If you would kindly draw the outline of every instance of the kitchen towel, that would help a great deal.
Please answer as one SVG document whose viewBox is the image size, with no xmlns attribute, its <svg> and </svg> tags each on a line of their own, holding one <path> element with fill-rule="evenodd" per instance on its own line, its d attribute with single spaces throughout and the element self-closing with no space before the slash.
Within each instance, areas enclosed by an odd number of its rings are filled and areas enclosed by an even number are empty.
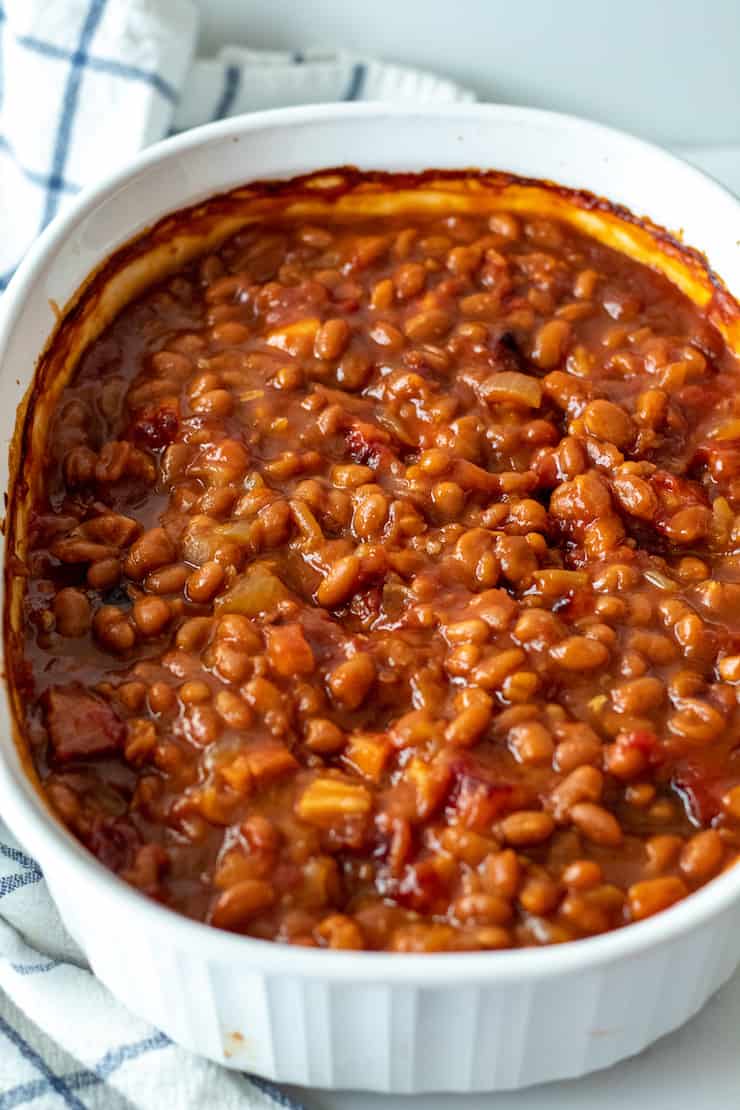
<svg viewBox="0 0 740 1110">
<path fill-rule="evenodd" d="M 26 250 L 44 227 L 84 185 L 96 181 L 150 143 L 188 127 L 255 109 L 338 100 L 399 100 L 448 102 L 473 98 L 471 93 L 435 76 L 343 52 L 306 51 L 287 54 L 230 46 L 213 59 L 194 58 L 198 15 L 189 0 L 0 0 L 0 290 L 7 284 Z M 63 929 L 39 869 L 0 823 L 0 1110 L 13 1107 L 166 1110 L 297 1107 L 295 1101 L 270 1084 L 226 1070 L 176 1047 L 165 1035 L 127 1012 L 86 968 L 84 958 Z"/>
<path fill-rule="evenodd" d="M 191 0 L 0 0 L 0 210 L 4 215 L 0 249 L 0 290 L 6 285 L 24 253 L 43 228 L 83 186 L 100 179 L 145 146 L 172 133 L 221 118 L 264 108 L 331 101 L 374 100 L 451 102 L 474 99 L 472 93 L 451 82 L 426 73 L 341 51 L 310 50 L 290 53 L 252 50 L 241 46 L 225 46 L 215 58 L 194 57 L 198 15 Z"/>
<path fill-rule="evenodd" d="M 209 1106 L 219 1110 L 271 1110 L 277 1107 L 300 1109 L 299 1104 L 268 1082 L 227 1070 L 175 1046 L 167 1036 L 129 1013 L 86 968 L 84 958 L 64 929 L 37 864 L 21 848 L 5 828 L 0 828 L 0 1110 L 29 1106 L 33 1110 L 65 1108 L 93 1110 L 200 1110 Z"/>
</svg>

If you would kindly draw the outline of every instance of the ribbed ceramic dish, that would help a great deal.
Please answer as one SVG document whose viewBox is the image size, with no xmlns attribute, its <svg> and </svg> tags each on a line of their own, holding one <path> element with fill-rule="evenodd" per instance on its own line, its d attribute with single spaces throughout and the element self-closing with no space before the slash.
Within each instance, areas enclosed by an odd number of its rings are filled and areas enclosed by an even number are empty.
<svg viewBox="0 0 740 1110">
<path fill-rule="evenodd" d="M 227 934 L 178 916 L 142 896 L 104 869 L 50 815 L 31 780 L 15 734 L 11 702 L 0 708 L 0 813 L 40 863 L 66 925 L 87 955 L 94 971 L 128 1006 L 190 1049 L 232 1067 L 306 1085 L 397 1092 L 495 1090 L 580 1075 L 635 1053 L 687 1020 L 730 975 L 740 960 L 740 868 L 733 869 L 664 914 L 614 933 L 552 948 L 423 956 L 322 951 L 276 945 Z M 280 110 L 214 124 L 163 143 L 83 196 L 38 241 L 0 302 L 0 431 L 7 446 L 36 362 L 56 322 L 55 306 L 68 304 L 90 273 L 124 243 L 164 215 L 245 182 L 346 164 L 385 170 L 495 168 L 589 190 L 681 233 L 687 243 L 700 249 L 731 290 L 740 291 L 740 205 L 727 192 L 692 168 L 650 145 L 578 119 L 510 107 L 469 105 L 419 110 L 370 104 Z M 3 448 L 0 481 L 7 488 L 8 464 Z M 697 296 L 710 295 L 707 281 L 696 286 Z"/>
</svg>

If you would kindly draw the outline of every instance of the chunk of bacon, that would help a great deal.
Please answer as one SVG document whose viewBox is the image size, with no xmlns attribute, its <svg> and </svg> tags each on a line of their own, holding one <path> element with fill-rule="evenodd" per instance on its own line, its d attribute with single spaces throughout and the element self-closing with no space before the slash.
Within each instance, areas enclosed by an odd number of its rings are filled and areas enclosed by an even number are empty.
<svg viewBox="0 0 740 1110">
<path fill-rule="evenodd" d="M 44 695 L 42 702 L 46 716 L 46 724 L 53 755 L 56 761 L 64 762 L 75 759 L 93 758 L 112 753 L 122 744 L 125 734 L 125 726 L 109 704 L 77 683 L 51 687 Z"/>
<path fill-rule="evenodd" d="M 168 446 L 177 438 L 180 421 L 179 407 L 176 399 L 168 399 L 165 404 L 150 404 L 141 409 L 135 414 L 131 428 L 131 437 L 148 448 L 156 450 Z"/>
</svg>

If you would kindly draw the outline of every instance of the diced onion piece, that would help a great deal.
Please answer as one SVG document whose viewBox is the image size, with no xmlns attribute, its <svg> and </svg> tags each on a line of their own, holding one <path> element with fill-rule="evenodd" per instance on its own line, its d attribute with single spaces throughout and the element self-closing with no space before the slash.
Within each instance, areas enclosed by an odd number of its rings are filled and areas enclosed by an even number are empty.
<svg viewBox="0 0 740 1110">
<path fill-rule="evenodd" d="M 325 538 L 322 529 L 313 512 L 306 502 L 301 499 L 295 498 L 289 501 L 291 514 L 301 534 L 304 546 L 309 549 L 315 548 L 324 543 Z"/>
<path fill-rule="evenodd" d="M 504 403 L 535 409 L 540 406 L 542 398 L 542 387 L 540 381 L 534 377 L 517 371 L 502 371 L 493 374 L 484 381 L 482 388 L 483 396 L 488 403 Z"/>
<path fill-rule="evenodd" d="M 184 532 L 181 543 L 183 556 L 189 563 L 200 566 L 213 559 L 214 553 L 219 545 L 219 540 L 212 527 L 202 528 L 194 524 Z"/>
<path fill-rule="evenodd" d="M 290 353 L 295 342 L 299 341 L 305 337 L 313 339 L 320 325 L 318 318 L 307 318 L 282 327 L 275 329 L 268 333 L 266 340 L 267 344 Z"/>
<path fill-rule="evenodd" d="M 379 782 L 383 771 L 392 751 L 392 746 L 386 734 L 355 733 L 351 736 L 342 758 L 351 768 L 374 782 Z"/>
<path fill-rule="evenodd" d="M 296 804 L 296 815 L 307 823 L 321 826 L 331 824 L 344 818 L 363 816 L 370 811 L 373 801 L 369 792 L 364 786 L 336 778 L 325 777 L 316 779 L 308 785 Z"/>
<path fill-rule="evenodd" d="M 240 519 L 217 525 L 214 529 L 214 532 L 217 536 L 234 540 L 241 543 L 248 544 L 253 536 L 253 521 L 245 519 Z"/>
<path fill-rule="evenodd" d="M 646 580 L 658 588 L 667 591 L 674 591 L 677 587 L 677 583 L 659 571 L 651 568 L 644 571 L 643 575 Z"/>
<path fill-rule="evenodd" d="M 289 599 L 291 595 L 283 583 L 269 567 L 262 563 L 254 563 L 233 584 L 229 590 L 216 599 L 215 606 L 217 614 L 236 613 L 251 617 L 255 617 L 262 613 L 272 612 L 281 601 Z"/>
</svg>

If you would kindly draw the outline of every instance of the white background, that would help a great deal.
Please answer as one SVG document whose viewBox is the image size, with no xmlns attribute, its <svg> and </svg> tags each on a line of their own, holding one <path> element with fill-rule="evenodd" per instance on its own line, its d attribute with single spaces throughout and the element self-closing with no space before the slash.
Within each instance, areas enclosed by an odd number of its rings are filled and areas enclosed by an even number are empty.
<svg viewBox="0 0 740 1110">
<path fill-rule="evenodd" d="M 213 52 L 226 42 L 295 50 L 311 46 L 340 47 L 434 70 L 473 88 L 480 98 L 555 109 L 590 117 L 695 154 L 696 161 L 740 188 L 740 0 L 506 0 L 199 0 L 202 13 L 200 53 Z M 734 1110 L 740 1106 L 740 974 L 691 1023 L 635 1059 L 582 1080 L 511 1093 L 474 1096 L 441 1095 L 407 1098 L 297 1090 L 293 1093 L 311 1110 L 627 1110 Z"/>
<path fill-rule="evenodd" d="M 480 98 L 555 109 L 591 117 L 669 145 L 740 142 L 740 2 L 736 0 L 437 0 L 198 0 L 201 11 L 201 50 L 215 51 L 222 43 L 245 42 L 251 46 L 294 49 L 310 46 L 341 47 L 435 70 L 474 88 Z"/>
</svg>

